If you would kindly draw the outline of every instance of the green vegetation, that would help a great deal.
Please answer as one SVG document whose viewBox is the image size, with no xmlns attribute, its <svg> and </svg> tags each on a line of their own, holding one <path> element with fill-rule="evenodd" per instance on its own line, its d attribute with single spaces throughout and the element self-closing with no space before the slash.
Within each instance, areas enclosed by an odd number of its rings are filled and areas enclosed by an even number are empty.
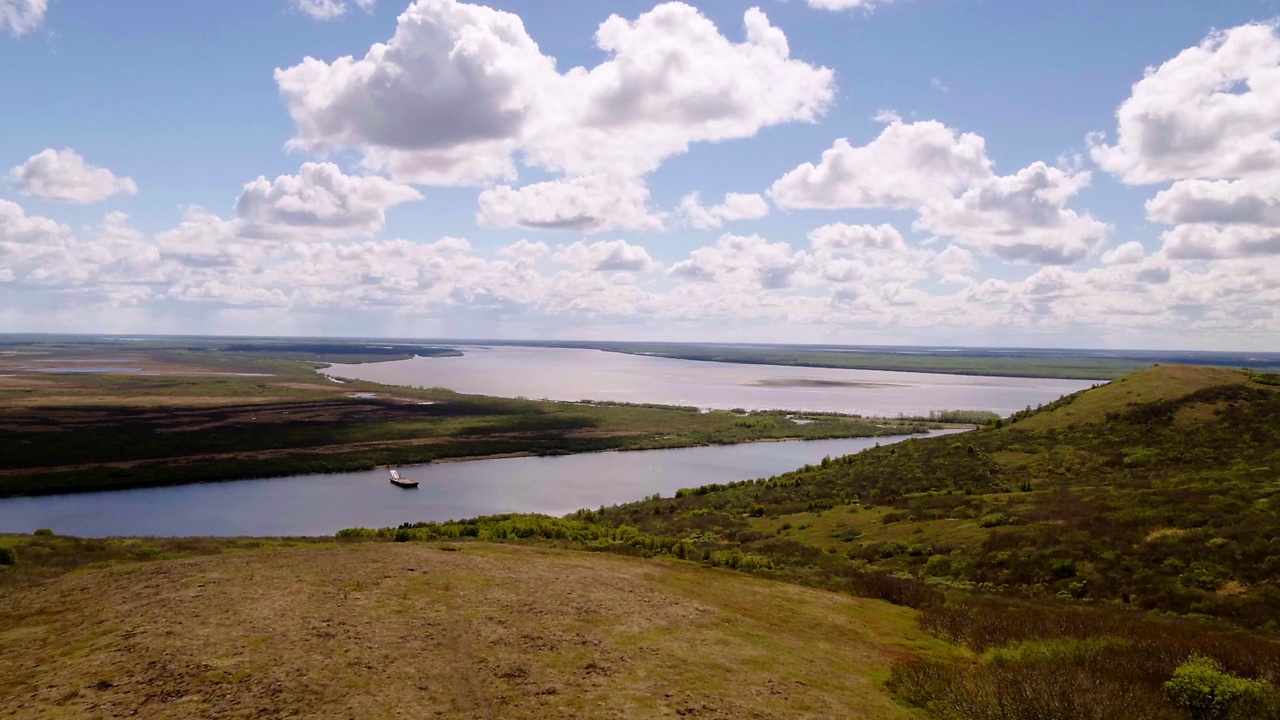
<svg viewBox="0 0 1280 720">
<path fill-rule="evenodd" d="M 967 410 L 957 409 L 951 410 L 933 411 L 923 418 L 925 421 L 952 424 L 969 424 L 982 425 L 1000 419 L 999 414 L 986 410 Z"/>
<path fill-rule="evenodd" d="M 59 536 L 38 532 L 32 535 L 0 534 L 0 565 L 6 566 L 0 573 L 0 598 L 14 591 L 48 581 L 74 571 L 105 568 L 144 562 L 179 559 L 232 552 L 333 544 L 329 538 L 126 538 L 88 539 Z"/>
<path fill-rule="evenodd" d="M 706 574 L 726 570 L 878 600 L 913 609 L 914 615 L 865 604 L 858 621 L 880 623 L 887 636 L 905 638 L 913 616 L 922 635 L 881 658 L 879 676 L 901 705 L 875 713 L 957 720 L 1089 719 L 1200 720 L 1280 720 L 1280 390 L 1246 371 L 1162 365 L 960 435 L 906 441 L 759 480 L 697 486 L 623 505 L 578 511 L 566 517 L 510 515 L 339 532 L 332 553 L 385 541 L 359 561 L 367 566 L 418 547 L 441 556 L 468 556 L 500 543 L 663 560 L 647 567 L 679 568 L 676 585 L 729 594 L 726 574 L 686 576 L 699 565 Z M 0 568 L 0 591 L 15 592 L 80 568 L 213 553 L 301 541 L 220 541 L 84 540 L 43 535 L 0 537 L 14 563 Z M 771 630 L 752 630 L 769 648 L 798 641 L 802 607 L 784 601 L 770 606 Z M 579 413 L 648 413 L 665 423 L 702 422 L 710 416 L 678 409 L 561 404 L 567 418 Z M 722 432 L 760 432 L 792 425 L 783 415 L 722 413 Z M 345 603 L 396 572 L 383 569 L 340 584 Z M 218 668 L 201 672 L 222 688 L 252 683 L 253 672 Z M 506 586 L 483 574 L 439 584 L 454 598 L 459 588 Z M 770 650 L 755 661 L 733 655 L 732 666 L 779 668 L 780 656 Z M 504 623 L 526 597 L 503 599 Z M 684 659 L 698 669 L 717 665 L 701 657 Z M 492 402 L 454 396 L 441 403 Z M 385 624 L 389 611 L 371 608 Z M 398 589 L 394 597 L 419 597 Z"/>
<path fill-rule="evenodd" d="M 703 564 L 844 592 L 920 609 L 922 628 L 974 654 L 904 661 L 893 670 L 889 683 L 902 701 L 938 718 L 1280 718 L 1280 528 L 1280 392 L 1240 371 L 1162 365 L 960 436 L 914 439 L 757 481 L 705 485 L 620 506 L 580 511 L 564 519 L 506 516 L 345 533 L 351 539 L 529 542 Z"/>
<path fill-rule="evenodd" d="M 608 403 L 565 403 L 464 395 L 443 389 L 416 389 L 357 382 L 335 383 L 317 375 L 312 364 L 203 351 L 133 350 L 113 364 L 141 368 L 145 373 L 36 373 L 32 366 L 92 366 L 104 351 L 37 346 L 16 346 L 0 362 L 0 497 L 204 482 L 244 478 L 369 469 L 380 466 L 488 456 L 666 448 L 783 439 L 819 439 L 881 436 L 924 431 L 927 423 L 912 421 L 875 421 L 837 415 L 812 415 L 806 424 L 795 424 L 783 413 L 701 413 L 692 408 Z"/>
<path fill-rule="evenodd" d="M 1255 373 L 1251 375 L 1252 381 L 1261 384 L 1273 386 L 1280 386 L 1280 373 Z"/>
<path fill-rule="evenodd" d="M 545 343 L 511 343 L 560 347 L 590 348 L 632 354 L 693 360 L 753 364 L 976 375 L 1081 379 L 1112 379 L 1156 364 L 1177 363 L 1220 366 L 1234 368 L 1248 365 L 1260 370 L 1280 370 L 1280 354 L 1194 352 L 1162 352 L 1013 349 L 950 348 L 944 350 L 813 346 L 803 345 L 736 345 L 624 342 L 549 342 Z"/>
<path fill-rule="evenodd" d="M 1188 712 L 1194 720 L 1216 720 L 1220 718 L 1239 717 L 1259 718 L 1258 710 L 1280 711 L 1280 704 L 1274 704 L 1270 684 L 1264 680 L 1250 680 L 1232 675 L 1224 671 L 1217 661 L 1201 656 L 1194 656 L 1175 670 L 1171 679 L 1164 684 L 1165 691 L 1176 704 Z"/>
</svg>

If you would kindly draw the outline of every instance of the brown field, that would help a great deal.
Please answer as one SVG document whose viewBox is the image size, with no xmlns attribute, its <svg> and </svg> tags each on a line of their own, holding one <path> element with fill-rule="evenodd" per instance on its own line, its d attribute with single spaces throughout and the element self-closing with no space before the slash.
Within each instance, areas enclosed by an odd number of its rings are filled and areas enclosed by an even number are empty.
<svg viewBox="0 0 1280 720">
<path fill-rule="evenodd" d="M 533 548 L 466 543 L 458 544 L 326 544 L 261 550 L 76 571 L 10 591 L 0 606 L 0 716 L 37 719 L 129 717 L 154 718 L 544 718 L 907 718 L 919 716 L 891 700 L 881 683 L 891 664 L 904 658 L 953 652 L 917 629 L 912 611 L 876 602 L 672 562 Z"/>
</svg>

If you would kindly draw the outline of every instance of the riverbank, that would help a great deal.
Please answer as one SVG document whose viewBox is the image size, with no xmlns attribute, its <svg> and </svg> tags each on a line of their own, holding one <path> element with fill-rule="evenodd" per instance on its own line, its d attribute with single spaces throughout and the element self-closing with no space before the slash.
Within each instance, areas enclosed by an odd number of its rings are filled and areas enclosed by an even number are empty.
<svg viewBox="0 0 1280 720">
<path fill-rule="evenodd" d="M 365 470 L 381 466 L 517 455 L 556 455 L 595 451 L 671 448 L 776 440 L 873 437 L 915 433 L 928 429 L 926 423 L 808 414 L 801 425 L 781 412 L 706 412 L 670 406 L 555 402 L 465 395 L 442 389 L 419 389 L 356 381 L 334 384 L 316 376 L 314 364 L 230 354 L 118 349 L 106 358 L 102 349 L 32 347 L 8 348 L 0 360 L 0 443 L 7 449 L 0 461 L 0 497 L 112 490 L 303 474 Z"/>
</svg>

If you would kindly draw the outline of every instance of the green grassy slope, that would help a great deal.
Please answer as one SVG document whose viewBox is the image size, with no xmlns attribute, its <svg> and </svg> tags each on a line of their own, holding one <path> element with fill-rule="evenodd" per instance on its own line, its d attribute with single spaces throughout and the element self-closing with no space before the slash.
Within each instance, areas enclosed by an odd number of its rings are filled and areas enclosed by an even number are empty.
<svg viewBox="0 0 1280 720">
<path fill-rule="evenodd" d="M 720 550 L 729 546 L 786 561 L 803 546 L 834 554 L 857 568 L 896 572 L 949 585 L 1034 597 L 1062 597 L 1127 604 L 1146 609 L 1217 616 L 1245 626 L 1275 628 L 1280 617 L 1280 391 L 1242 371 L 1168 366 L 1151 368 L 1014 418 L 1008 423 L 959 436 L 915 440 L 795 471 L 763 482 L 693 489 L 676 497 L 605 509 L 597 519 L 610 524 L 628 524 L 658 535 L 712 537 Z"/>
<path fill-rule="evenodd" d="M 903 659 L 890 672 L 889 684 L 900 701 L 940 720 L 1280 720 L 1280 390 L 1269 378 L 1215 368 L 1155 367 L 968 434 L 914 440 L 807 467 L 768 480 L 691 488 L 675 496 L 580 512 L 569 518 L 501 517 L 346 534 L 400 540 L 469 538 L 553 542 L 596 551 L 669 557 L 871 597 L 921 609 L 921 628 L 956 645 L 950 658 Z"/>
</svg>

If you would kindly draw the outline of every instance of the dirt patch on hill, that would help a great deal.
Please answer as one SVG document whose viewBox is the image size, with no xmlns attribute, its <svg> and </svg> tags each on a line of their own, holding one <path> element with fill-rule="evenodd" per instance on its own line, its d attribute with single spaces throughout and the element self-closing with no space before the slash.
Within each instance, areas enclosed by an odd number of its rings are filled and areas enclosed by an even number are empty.
<svg viewBox="0 0 1280 720">
<path fill-rule="evenodd" d="M 582 553 L 468 544 L 453 552 L 428 544 L 371 544 L 266 551 L 146 564 L 69 575 L 7 596 L 0 614 L 0 715 L 33 718 L 91 717 L 532 718 L 696 717 L 701 718 L 909 717 L 873 679 L 895 660 L 932 646 L 900 608 L 728 573 Z"/>
</svg>

